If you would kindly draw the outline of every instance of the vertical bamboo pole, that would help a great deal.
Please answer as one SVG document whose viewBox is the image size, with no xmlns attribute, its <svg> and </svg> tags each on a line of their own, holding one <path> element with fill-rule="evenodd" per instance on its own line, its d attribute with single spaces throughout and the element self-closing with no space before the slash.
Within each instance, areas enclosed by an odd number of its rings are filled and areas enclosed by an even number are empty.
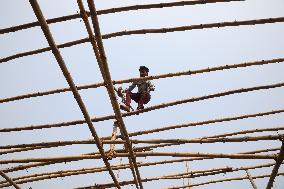
<svg viewBox="0 0 284 189">
<path fill-rule="evenodd" d="M 284 158 L 284 141 L 282 141 L 282 145 L 278 156 L 276 160 L 276 163 L 273 169 L 268 183 L 266 189 L 271 189 L 273 185 L 274 180 L 278 172 L 278 170 L 280 166 L 281 165 Z"/>
</svg>

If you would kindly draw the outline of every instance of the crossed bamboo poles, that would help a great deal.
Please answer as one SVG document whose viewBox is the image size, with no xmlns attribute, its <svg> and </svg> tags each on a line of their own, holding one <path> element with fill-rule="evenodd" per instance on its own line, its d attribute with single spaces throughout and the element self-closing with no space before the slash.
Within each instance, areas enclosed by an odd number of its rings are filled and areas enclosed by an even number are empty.
<svg viewBox="0 0 284 189">
<path fill-rule="evenodd" d="M 95 41 L 89 32 L 89 37 L 56 46 L 52 40 L 52 36 L 47 33 L 51 33 L 45 28 L 48 25 L 42 21 L 0 30 L 0 33 L 7 33 L 40 25 L 49 41 L 50 47 L 18 54 L 0 59 L 1 63 L 17 58 L 52 50 L 59 63 L 64 74 L 71 88 L 59 89 L 36 94 L 28 94 L 4 99 L 0 99 L 0 103 L 43 95 L 52 94 L 59 92 L 72 91 L 93 134 L 91 127 L 92 122 L 116 118 L 122 123 L 121 130 L 123 131 L 120 137 L 127 140 L 116 141 L 116 143 L 122 143 L 128 145 L 130 155 L 132 159 L 129 163 L 133 173 L 134 181 L 128 181 L 136 184 L 137 189 L 138 184 L 134 174 L 139 177 L 139 170 L 135 166 L 135 174 L 131 162 L 136 162 L 133 156 L 128 136 L 135 136 L 190 126 L 196 126 L 193 124 L 186 124 L 158 129 L 133 133 L 128 135 L 126 129 L 124 132 L 124 125 L 122 117 L 132 115 L 132 114 L 119 115 L 120 113 L 114 96 L 114 92 L 112 86 L 117 81 L 112 81 L 108 72 L 106 57 L 103 50 L 102 39 L 127 35 L 153 33 L 162 33 L 200 29 L 220 27 L 261 24 L 281 22 L 284 22 L 284 17 L 278 18 L 273 18 L 253 20 L 239 21 L 194 25 L 171 28 L 153 29 L 146 29 L 129 31 L 117 32 L 101 36 L 99 30 L 95 27 L 95 31 L 99 37 Z M 68 70 L 64 69 L 64 62 L 60 55 L 58 48 L 73 46 L 85 42 L 92 42 L 95 51 L 100 51 L 96 56 L 100 64 L 101 60 L 105 64 L 100 65 L 101 72 L 106 82 L 87 86 L 82 86 L 82 89 L 103 86 L 107 85 L 108 92 L 112 100 L 111 101 L 116 112 L 114 116 L 105 116 L 104 118 L 92 119 L 88 116 L 88 112 L 84 110 L 84 106 L 77 94 L 79 94 L 72 85 L 72 78 L 68 76 Z M 158 105 L 142 111 L 141 113 L 174 105 L 208 99 L 233 94 L 265 89 L 269 89 L 283 86 L 282 82 L 277 84 L 226 91 L 222 93 L 214 94 L 192 99 L 187 99 L 166 104 Z M 139 5 L 117 8 L 106 10 L 98 11 L 99 14 L 106 14 L 115 12 L 144 9 L 168 7 L 221 2 L 228 2 L 224 1 L 202 0 L 204 1 L 185 1 L 181 2 L 165 3 L 146 5 Z M 229 65 L 218 67 L 199 70 L 168 74 L 146 78 L 147 79 L 156 79 L 184 75 L 188 75 L 233 68 L 282 62 L 284 60 L 280 59 L 261 61 L 240 65 Z M 216 157 L 243 158 L 252 157 L 276 159 L 276 163 L 268 183 L 267 188 L 271 188 L 275 176 L 284 173 L 277 174 L 279 167 L 283 160 L 283 145 L 278 156 L 272 155 L 253 156 L 249 155 L 245 156 L 237 156 L 226 154 L 209 154 L 210 157 Z M 48 23 L 52 23 L 82 17 L 88 30 L 88 23 L 86 23 L 86 17 L 92 16 L 93 25 L 99 27 L 96 16 L 96 12 L 92 1 L 88 1 L 89 8 L 91 4 L 90 12 L 84 11 L 80 5 L 81 1 L 77 1 L 81 10 L 80 14 L 70 15 L 65 17 L 50 19 Z M 220 139 L 215 139 L 222 136 L 215 136 L 208 139 L 188 140 L 180 140 L 147 141 L 131 140 L 132 143 L 138 142 L 149 143 L 158 143 L 160 147 L 170 145 L 184 144 L 190 142 L 220 142 Z M 268 136 L 260 138 L 255 137 L 251 138 L 249 137 L 241 139 L 222 139 L 223 141 L 228 142 L 244 140 L 262 140 L 283 139 L 283 136 Z M 44 128 L 50 127 L 38 127 L 34 128 L 28 127 L 23 128 L 12 128 L 12 130 L 2 129 L 1 132 L 6 132 Z M 281 109 L 276 111 L 266 112 L 253 115 L 248 115 L 253 117 L 262 116 L 284 112 Z M 6 175 L 6 180 L 16 187 L 18 186 Z M 184 156 L 189 155 L 194 156 L 197 154 L 174 154 L 177 156 Z M 134 81 L 135 78 L 129 80 L 119 81 L 116 83 Z M 142 179 L 138 178 L 140 188 L 143 188 L 142 183 Z M 113 186 L 120 187 L 113 176 L 114 182 Z M 30 150 L 43 147 L 39 145 L 28 149 Z M 82 123 L 80 120 L 71 123 L 70 125 Z M 156 155 L 155 153 L 149 152 L 143 154 Z M 171 153 L 165 153 L 159 155 L 174 155 Z M 207 156 L 208 154 L 200 154 L 199 152 L 198 156 Z M 115 142 L 106 139 L 102 142 Z M 262 130 L 271 131 L 272 127 Z M 104 158 L 100 150 L 100 158 Z M 142 155 L 143 151 L 135 153 Z M 31 4 L 37 1 L 30 0 Z M 229 118 L 229 120 L 237 120 L 234 118 Z M 159 144 L 162 142 L 167 142 L 167 144 Z M 60 123 L 51 126 L 56 126 L 60 125 Z M 239 119 L 247 118 L 245 115 L 244 117 Z M 36 3 L 32 6 L 36 7 Z M 202 125 L 208 123 L 202 123 Z M 225 119 L 224 121 L 229 121 Z"/>
</svg>

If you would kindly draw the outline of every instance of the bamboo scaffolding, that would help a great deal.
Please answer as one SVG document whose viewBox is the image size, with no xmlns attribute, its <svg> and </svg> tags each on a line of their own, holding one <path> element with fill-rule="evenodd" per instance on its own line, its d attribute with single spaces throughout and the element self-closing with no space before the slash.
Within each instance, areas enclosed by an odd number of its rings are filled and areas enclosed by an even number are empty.
<svg viewBox="0 0 284 189">
<path fill-rule="evenodd" d="M 2 171 L 0 169 L 0 175 L 5 179 L 7 179 L 5 180 L 17 189 L 20 189 L 20 187 L 10 178 Z"/>
<path fill-rule="evenodd" d="M 135 183 L 137 189 L 140 187 L 140 189 L 143 189 L 143 185 L 141 181 L 141 177 L 140 174 L 134 154 L 132 147 L 132 145 L 130 142 L 127 130 L 124 122 L 122 116 L 116 96 L 110 73 L 108 66 L 107 58 L 105 53 L 104 46 L 102 41 L 102 37 L 100 29 L 100 25 L 99 23 L 95 5 L 93 0 L 87 0 L 88 6 L 90 11 L 91 17 L 92 22 L 95 35 L 95 38 L 91 38 L 93 35 L 91 30 L 90 25 L 86 24 L 85 23 L 86 27 L 89 27 L 88 32 L 91 39 L 94 50 L 99 51 L 99 57 L 97 52 L 96 54 L 95 52 L 98 64 L 101 64 L 101 70 L 100 68 L 101 73 L 103 76 L 104 81 L 107 85 L 106 87 L 115 115 L 116 119 L 117 119 L 121 134 L 126 142 L 125 145 L 126 149 L 128 149 L 129 153 L 129 161 L 134 179 Z M 85 20 L 88 22 L 88 19 Z"/>
<path fill-rule="evenodd" d="M 216 23 L 204 24 L 185 26 L 175 27 L 171 28 L 149 29 L 132 30 L 128 31 L 121 31 L 108 34 L 102 35 L 102 39 L 109 39 L 111 38 L 125 36 L 137 34 L 160 33 L 174 32 L 179 31 L 188 31 L 198 29 L 220 28 L 225 27 L 234 26 L 255 25 L 262 24 L 275 23 L 284 22 L 284 17 L 278 17 L 276 18 L 259 19 L 255 20 L 236 21 L 228 22 L 221 22 Z M 33 52 L 38 51 L 39 51 L 43 52 L 43 49 L 47 49 L 46 48 L 37 50 L 29 51 L 6 57 L 0 59 L 0 63 L 2 63 L 18 58 L 30 55 L 36 54 L 38 54 Z M 68 42 L 60 45 L 70 47 L 78 44 L 78 40 L 74 41 Z M 86 38 L 80 40 L 82 44 L 84 39 L 86 40 Z M 47 51 L 49 50 L 45 50 L 44 52 Z M 68 44 L 68 46 L 65 45 Z"/>
<path fill-rule="evenodd" d="M 91 139 L 87 139 L 89 140 L 81 140 L 63 141 L 45 142 L 26 144 L 20 144 L 12 145 L 0 146 L 0 149 L 8 149 L 19 148 L 23 148 L 22 151 L 26 148 L 32 148 L 26 150 L 32 150 L 34 146 L 35 149 L 42 147 L 50 148 L 53 147 L 70 145 L 79 144 L 95 144 L 95 141 Z M 234 132 L 220 135 L 207 136 L 199 138 L 192 139 L 190 140 L 196 141 L 200 140 L 201 142 L 204 141 L 209 141 L 213 138 L 217 138 L 236 135 L 243 134 L 259 132 L 268 131 L 277 131 L 284 130 L 284 127 L 275 127 L 273 128 L 256 129 L 250 130 L 243 130 L 238 132 Z M 101 142 L 105 144 L 115 144 L 115 142 L 110 142 L 115 140 L 117 136 L 114 136 L 114 132 L 115 134 L 116 132 L 115 128 L 112 135 L 110 139 L 111 141 L 108 140 L 109 137 L 107 137 L 101 138 Z M 139 149 L 153 148 L 156 146 L 146 146 L 144 147 L 139 147 Z M 223 142 L 226 142 L 226 137 Z M 166 147 L 169 144 L 165 144 Z M 205 139 L 209 139 L 210 140 L 203 140 Z M 159 147 L 163 147 L 165 146 L 161 146 Z"/>
<path fill-rule="evenodd" d="M 284 157 L 284 141 L 282 141 L 282 144 L 278 157 L 277 157 L 275 166 L 274 166 L 270 177 L 268 183 L 266 187 L 266 189 L 271 189 L 273 187 L 273 183 L 275 178 L 277 174 L 281 164 L 282 164 Z"/>
<path fill-rule="evenodd" d="M 74 141 L 65 141 L 45 142 L 41 143 L 23 144 L 12 145 L 0 146 L 0 149 L 10 149 L 12 150 L 0 151 L 0 155 L 5 154 L 19 152 L 33 150 L 45 148 L 49 148 L 62 146 L 78 144 L 94 144 L 96 143 L 92 140 L 86 140 L 76 141 L 72 140 Z M 262 129 L 246 130 L 218 135 L 209 136 L 198 138 L 197 139 L 218 138 L 223 137 L 244 134 L 257 132 L 270 131 L 276 131 L 283 130 L 284 128 L 284 127 L 277 127 L 275 128 L 266 128 Z M 151 150 L 154 148 L 165 147 L 167 146 L 178 145 L 180 144 L 169 143 L 171 144 L 161 144 L 149 146 L 146 146 L 135 148 L 135 151 L 140 151 Z M 122 152 L 122 150 L 118 148 L 118 151 Z M 116 136 L 112 136 L 113 138 L 115 137 L 116 139 Z M 13 149 L 13 148 L 17 148 L 18 149 Z M 86 155 L 90 155 L 92 154 L 88 154 Z"/>
<path fill-rule="evenodd" d="M 23 176 L 15 178 L 14 179 L 18 184 L 22 184 L 24 183 L 37 181 L 61 177 L 72 176 L 81 174 L 96 173 L 104 171 L 107 171 L 106 167 L 98 167 L 94 168 L 89 168 L 72 170 L 62 171 L 52 172 L 37 174 Z M 253 166 L 236 168 L 228 170 L 227 172 L 231 172 L 245 170 L 261 168 L 273 166 L 275 164 L 271 163 L 269 164 L 264 164 Z M 157 165 L 167 163 L 171 163 L 178 162 L 187 161 L 187 159 L 177 159 L 179 160 L 163 161 L 157 162 L 143 163 L 139 163 L 138 166 L 141 167 L 146 166 Z M 197 173 L 203 173 L 213 171 L 212 170 L 193 171 L 185 173 L 178 174 L 177 176 L 187 175 L 191 175 Z M 113 166 L 113 170 L 118 170 L 128 168 L 130 167 L 129 164 L 125 164 L 121 165 L 117 165 Z M 2 181 L 4 182 L 0 182 L 0 188 L 8 186 L 8 182 Z M 195 158 L 191 158 L 190 161 L 195 160 L 199 160 L 200 158 L 199 159 Z M 225 168 L 217 168 L 213 170 L 214 171 L 219 170 Z"/>
<path fill-rule="evenodd" d="M 121 7 L 99 10 L 97 12 L 98 15 L 102 15 L 121 12 L 137 10 L 149 9 L 158 8 L 162 8 L 180 6 L 193 5 L 197 5 L 211 3 L 225 2 L 236 1 L 245 1 L 243 0 L 192 0 L 188 1 L 173 2 L 165 3 L 150 4 L 140 5 L 136 5 Z M 32 22 L 30 23 L 24 24 L 16 26 L 8 27 L 9 28 L 0 29 L 0 34 L 6 34 L 4 33 L 14 32 L 38 26 L 40 26 L 39 22 Z M 45 21 L 49 24 L 66 21 L 80 18 L 80 14 L 74 14 L 70 15 L 48 19 Z M 89 17 L 91 13 L 87 12 L 87 16 Z"/>
<path fill-rule="evenodd" d="M 132 82 L 136 81 L 153 80 L 161 79 L 166 78 L 182 76 L 189 76 L 191 75 L 207 73 L 216 71 L 220 71 L 239 68 L 243 68 L 252 66 L 272 64 L 279 63 L 284 63 L 284 58 L 275 58 L 277 59 L 264 60 L 249 62 L 245 62 L 238 64 L 227 65 L 208 68 L 205 68 L 196 70 L 192 70 L 180 72 L 171 73 L 156 75 L 149 76 L 141 78 L 141 77 L 137 78 L 133 78 L 121 80 L 112 81 L 114 85 L 115 84 L 120 84 Z M 22 95 L 11 97 L 0 99 L 0 103 L 10 102 L 12 101 L 16 101 L 29 98 L 43 96 L 71 91 L 71 89 L 69 88 L 59 88 L 61 89 L 56 89 L 42 92 L 38 92 L 30 93 Z M 106 84 L 104 82 L 92 84 L 87 85 L 83 85 L 77 86 L 77 89 L 80 90 L 100 87 L 105 86 L 105 85 Z"/>
<path fill-rule="evenodd" d="M 75 100 L 76 100 L 87 123 L 90 131 L 96 142 L 96 144 L 101 154 L 103 160 L 105 164 L 109 171 L 109 173 L 116 186 L 116 187 L 120 189 L 120 187 L 117 180 L 105 155 L 104 149 L 103 148 L 100 142 L 100 140 L 97 134 L 85 105 L 80 95 L 66 66 L 64 61 L 54 40 L 47 24 L 39 6 L 36 0 L 29 0 L 30 3 L 39 22 L 42 30 L 45 36 L 60 67 L 64 76 L 70 87 L 74 96 Z"/>
<path fill-rule="evenodd" d="M 142 179 L 143 182 L 147 182 L 159 180 L 172 179 L 180 179 L 180 177 L 173 176 L 169 175 L 165 175 L 167 176 L 154 177 Z M 183 177 L 189 178 L 187 177 L 192 178 L 206 176 L 218 174 L 226 172 L 226 170 L 219 170 L 219 171 L 204 173 L 198 174 L 194 174 L 185 176 Z M 111 188 L 113 187 L 113 183 L 110 183 L 106 184 L 100 184 L 95 186 L 91 186 L 75 188 L 76 189 L 93 189 L 94 187 L 101 188 Z M 119 185 L 123 186 L 133 184 L 133 181 L 123 181 L 119 183 L 121 184 Z"/>
<path fill-rule="evenodd" d="M 237 94 L 259 90 L 270 89 L 276 88 L 284 86 L 284 83 L 276 83 L 278 84 L 265 85 L 247 88 L 244 88 L 233 90 L 207 95 L 199 97 L 195 97 L 187 99 L 180 100 L 172 102 L 159 104 L 160 105 L 156 105 L 140 110 L 121 114 L 122 117 L 125 117 L 147 112 L 160 109 L 187 103 L 191 103 L 199 101 L 208 100 L 208 99 L 217 98 L 230 95 Z M 8 132 L 15 131 L 30 130 L 47 128 L 51 128 L 67 126 L 79 124 L 82 124 L 86 122 L 85 120 L 77 120 L 73 121 L 65 122 L 53 124 L 48 124 L 27 126 L 12 128 L 4 128 L 0 129 L 0 132 Z M 108 120 L 116 118 L 115 117 L 115 115 L 107 115 L 109 116 L 105 116 L 91 119 L 92 122 L 96 122 Z M 158 132 L 163 131 L 163 129 L 154 129 L 153 132 Z M 180 126 L 183 127 L 185 126 Z M 150 130 L 149 131 L 151 134 Z M 135 135 L 130 135 L 133 136 Z"/>
<path fill-rule="evenodd" d="M 245 170 L 251 184 L 253 188 L 253 189 L 257 189 L 256 185 L 251 176 L 248 170 Z"/>
<path fill-rule="evenodd" d="M 182 158 L 180 159 L 168 160 L 155 162 L 145 163 L 138 164 L 138 166 L 146 166 L 159 165 L 171 163 L 177 163 L 187 161 L 185 162 L 203 160 L 208 159 L 212 159 L 210 158 Z M 29 168 L 40 166 L 43 166 L 38 163 L 36 164 L 22 165 L 6 169 L 7 170 L 2 170 L 5 172 L 12 172 Z M 258 153 L 270 151 L 274 151 L 275 149 L 264 149 L 266 150 L 261 150 L 245 152 L 239 153 L 242 154 L 256 154 Z M 259 166 L 256 166 L 248 168 L 243 168 L 246 169 L 251 169 L 265 167 L 273 166 L 275 164 L 271 163 L 273 164 L 267 164 Z M 101 170 L 102 169 L 105 171 L 107 171 L 106 167 L 100 167 L 97 169 Z M 44 164 L 46 165 L 51 164 L 53 163 L 48 162 Z M 125 165 L 120 165 L 123 166 L 129 166 L 129 164 L 123 164 Z M 50 174 L 46 173 L 45 172 L 42 176 L 43 176 L 47 174 L 50 176 Z M 90 169 L 83 169 L 83 170 L 89 171 Z M 82 169 L 81 170 L 74 170 L 75 172 L 77 171 L 81 171 Z M 113 169 L 116 169 L 116 167 L 113 167 Z M 96 169 L 97 168 L 93 168 L 92 170 Z M 276 149 L 276 150 L 280 150 L 278 149 L 280 148 Z M 27 178 L 25 177 L 24 177 L 22 178 Z M 42 162 L 41 164 L 43 164 Z M 119 167 L 118 169 L 120 169 Z M 50 173 L 52 174 L 54 173 Z M 55 172 L 54 174 L 56 174 Z M 42 175 L 38 175 L 40 176 Z M 57 178 L 56 176 L 55 178 Z"/>
<path fill-rule="evenodd" d="M 23 165 L 18 166 L 10 168 L 8 168 L 2 171 L 9 173 L 7 172 L 12 172 L 26 169 L 35 167 L 48 165 L 52 164 L 66 162 L 64 163 L 71 161 L 76 161 L 86 159 L 84 158 L 80 158 L 82 159 L 64 161 L 50 162 L 39 163 Z M 152 165 L 163 164 L 170 163 L 174 163 L 186 161 L 192 161 L 196 160 L 211 159 L 209 158 L 187 158 L 183 159 L 162 161 L 155 163 L 149 164 Z M 265 152 L 269 152 L 273 151 L 280 150 L 280 148 L 274 148 L 270 149 L 266 149 L 253 151 L 243 152 L 239 154 L 255 154 Z M 87 155 L 96 155 L 94 154 L 84 154 Z M 122 149 L 121 153 L 123 151 Z"/>
<path fill-rule="evenodd" d="M 220 168 L 208 170 L 197 171 L 193 171 L 193 172 L 189 174 L 185 173 L 176 174 L 160 176 L 158 177 L 147 178 L 142 180 L 143 182 L 147 182 L 156 180 L 165 179 L 174 179 L 189 178 L 193 178 L 197 177 L 206 176 L 223 173 L 232 172 L 236 171 L 243 170 L 253 169 L 266 167 L 271 166 L 273 166 L 273 164 L 262 164 L 264 165 L 260 165 L 248 167 L 234 168 L 236 169 L 228 168 Z M 106 188 L 113 187 L 113 183 L 108 183 L 110 184 L 104 184 L 98 185 L 99 187 Z M 122 186 L 126 185 L 133 184 L 133 181 L 122 181 L 124 182 L 120 182 L 120 183 Z M 87 187 L 79 188 L 76 189 L 91 189 L 92 187 L 93 186 L 88 186 Z M 186 186 L 185 186 L 182 188 L 191 187 L 191 185 L 190 185 Z M 197 174 L 200 173 L 202 174 Z"/>
</svg>

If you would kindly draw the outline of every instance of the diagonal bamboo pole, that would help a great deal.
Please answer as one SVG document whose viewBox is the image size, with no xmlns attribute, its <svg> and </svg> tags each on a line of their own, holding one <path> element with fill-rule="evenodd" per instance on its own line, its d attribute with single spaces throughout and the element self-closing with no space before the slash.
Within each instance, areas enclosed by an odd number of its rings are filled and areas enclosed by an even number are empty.
<svg viewBox="0 0 284 189">
<path fill-rule="evenodd" d="M 247 88 L 243 88 L 234 90 L 227 91 L 213 94 L 199 97 L 194 97 L 192 98 L 175 101 L 174 102 L 164 103 L 150 107 L 137 111 L 130 112 L 121 114 L 122 117 L 125 117 L 135 115 L 139 112 L 139 114 L 160 109 L 187 103 L 191 103 L 199 101 L 208 100 L 208 99 L 217 98 L 230 95 L 243 93 L 250 92 L 258 90 L 264 90 L 276 88 L 284 86 L 284 83 L 276 83 L 278 84 L 265 85 Z M 15 131 L 30 130 L 47 128 L 60 127 L 74 125 L 78 124 L 82 124 L 86 122 L 85 120 L 74 120 L 76 121 L 62 122 L 64 123 L 48 124 L 27 126 L 12 128 L 4 128 L 0 129 L 0 132 L 8 132 Z M 92 122 L 96 122 L 108 120 L 116 118 L 115 117 L 115 115 L 107 115 L 109 116 L 105 116 L 97 118 L 92 118 L 91 120 Z M 159 129 L 154 129 L 153 132 L 158 132 L 161 130 Z"/>
<path fill-rule="evenodd" d="M 137 81 L 151 80 L 155 80 L 165 78 L 175 77 L 182 76 L 189 76 L 197 74 L 209 73 L 210 72 L 227 70 L 232 69 L 248 67 L 253 66 L 257 66 L 271 64 L 280 63 L 284 63 L 284 58 L 275 58 L 277 59 L 264 60 L 248 62 L 244 62 L 239 64 L 226 65 L 214 67 L 206 68 L 195 70 L 190 70 L 181 72 L 169 73 L 157 75 L 153 75 L 146 77 L 133 78 L 121 80 L 112 81 L 114 85 L 115 84 L 120 84 L 132 82 Z M 71 89 L 69 88 L 59 88 L 61 89 L 56 89 L 42 92 L 38 92 L 30 93 L 22 95 L 11 97 L 0 99 L 0 103 L 2 103 L 20 100 L 35 97 L 44 96 L 48 95 L 61 93 L 71 91 Z M 77 86 L 77 89 L 80 90 L 100 87 L 105 86 L 105 82 L 100 82 L 102 83 L 98 83 L 86 85 L 81 85 Z"/>
<path fill-rule="evenodd" d="M 10 178 L 2 171 L 0 169 L 0 174 L 5 180 L 6 178 L 7 183 L 8 182 L 17 189 L 20 189 L 20 187 Z"/>
<path fill-rule="evenodd" d="M 94 39 L 99 37 L 97 36 L 100 36 L 100 31 L 98 31 L 94 28 L 95 32 L 95 37 L 94 35 L 91 28 L 85 9 L 81 0 L 77 0 L 77 3 L 79 7 L 81 16 L 83 20 L 90 39 L 91 45 L 92 43 L 93 50 L 95 54 L 100 70 L 101 73 L 104 81 L 106 82 L 110 77 L 107 72 L 108 72 L 107 67 L 105 67 L 105 63 L 107 66 L 107 62 L 103 60 L 106 60 L 105 55 L 103 48 L 103 44 L 98 39 Z M 138 182 L 134 168 L 134 166 L 131 158 L 129 158 L 129 160 L 131 171 L 133 175 L 136 187 L 137 188 L 139 188 L 138 183 Z M 111 100 L 112 105 L 114 109 L 115 115 L 117 117 L 118 113 L 115 109 L 114 107 L 115 107 L 110 91 L 111 90 L 107 85 L 107 90 Z M 130 143 L 126 144 L 126 148 L 130 148 Z M 99 30 L 99 24 L 97 20 L 96 24 L 98 24 L 96 26 L 98 29 Z M 121 128 L 119 121 L 118 124 Z M 89 9 L 90 7 L 89 3 L 88 1 Z"/>
<path fill-rule="evenodd" d="M 116 186 L 116 187 L 120 189 L 120 187 L 117 180 L 105 155 L 105 153 L 100 141 L 87 110 L 83 101 L 77 89 L 69 72 L 61 55 L 57 46 L 56 45 L 48 26 L 42 13 L 38 3 L 37 0 L 29 0 L 30 3 L 39 22 L 41 26 L 41 28 L 49 44 L 49 45 L 52 49 L 52 51 L 69 85 L 72 90 L 74 97 L 78 104 L 91 132 L 96 142 L 98 148 L 101 154 L 103 160 L 106 166 L 109 170 L 109 174 L 110 174 Z"/>
<path fill-rule="evenodd" d="M 279 169 L 281 164 L 282 164 L 284 157 L 284 142 L 282 139 L 282 144 L 278 157 L 277 157 L 275 166 L 274 166 L 270 177 L 268 183 L 266 187 L 266 189 L 271 189 L 273 187 L 273 183 L 276 176 L 278 172 L 278 168 Z"/>
<path fill-rule="evenodd" d="M 127 130 L 125 124 L 123 120 L 121 111 L 120 110 L 119 105 L 117 101 L 115 92 L 111 77 L 111 75 L 108 66 L 107 58 L 104 50 L 104 46 L 102 40 L 101 32 L 95 5 L 93 0 L 87 0 L 88 6 L 90 11 L 91 17 L 92 22 L 98 49 L 99 50 L 100 58 L 104 74 L 101 69 L 101 73 L 105 75 L 104 81 L 107 85 L 107 89 L 109 96 L 113 109 L 116 118 L 119 123 L 121 133 L 126 142 L 125 145 L 129 152 L 129 161 L 131 166 L 131 170 L 133 174 L 135 183 L 137 188 L 143 189 L 143 185 L 141 181 L 141 178 L 139 170 L 137 165 L 136 158 L 133 151 L 131 142 L 130 142 Z M 139 188 L 138 186 L 139 183 Z"/>
<path fill-rule="evenodd" d="M 257 189 L 256 185 L 250 174 L 248 170 L 245 170 L 251 184 L 253 188 L 253 189 Z"/>
<path fill-rule="evenodd" d="M 278 17 L 276 18 L 271 18 L 252 20 L 238 21 L 215 23 L 206 24 L 202 24 L 186 26 L 175 27 L 171 28 L 149 29 L 145 29 L 126 31 L 115 32 L 113 33 L 102 35 L 102 39 L 107 39 L 117 37 L 130 35 L 137 34 L 159 33 L 163 33 L 181 31 L 186 31 L 198 29 L 219 28 L 233 26 L 254 25 L 271 23 L 275 23 L 284 22 L 284 17 Z M 50 51 L 45 48 L 41 49 L 25 52 L 5 57 L 0 59 L 0 63 L 8 62 L 9 61 L 18 58 L 22 57 L 39 53 L 39 52 L 35 53 L 35 51 L 39 51 L 43 52 Z M 60 45 L 65 46 L 69 43 L 68 47 L 79 44 L 78 43 L 79 40 L 81 42 L 79 43 L 84 43 L 84 39 L 86 40 L 86 38 L 74 41 L 73 41 L 63 44 Z"/>
<path fill-rule="evenodd" d="M 98 15 L 103 15 L 113 13 L 114 13 L 137 10 L 150 9 L 157 8 L 172 7 L 177 6 L 194 5 L 223 2 L 238 1 L 245 1 L 243 0 L 191 0 L 187 1 L 173 2 L 166 3 L 148 4 L 140 5 L 136 5 L 121 7 L 99 10 L 97 12 Z M 4 34 L 6 33 L 13 32 L 38 26 L 40 26 L 39 22 L 33 22 L 25 24 L 10 27 L 2 29 L 0 29 L 0 34 Z M 66 21 L 74 19 L 80 18 L 80 14 L 71 14 L 73 15 L 69 15 L 45 20 L 49 24 Z M 87 12 L 87 15 L 90 16 L 90 12 Z"/>
</svg>

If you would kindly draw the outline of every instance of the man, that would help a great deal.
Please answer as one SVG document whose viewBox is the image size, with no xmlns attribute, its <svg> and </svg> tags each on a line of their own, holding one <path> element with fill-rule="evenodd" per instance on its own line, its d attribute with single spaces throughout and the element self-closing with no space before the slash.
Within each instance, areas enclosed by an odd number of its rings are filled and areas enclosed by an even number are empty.
<svg viewBox="0 0 284 189">
<path fill-rule="evenodd" d="M 130 112 L 130 109 L 131 99 L 135 101 L 138 105 L 137 110 L 145 109 L 144 108 L 144 104 L 147 104 L 150 100 L 151 98 L 150 91 L 154 91 L 155 89 L 154 85 L 149 81 L 135 81 L 124 91 L 126 94 L 126 96 L 125 105 L 120 105 L 120 108 L 125 111 Z M 140 74 L 140 77 L 144 77 L 148 76 L 149 70 L 146 66 L 140 66 L 139 70 Z M 122 96 L 122 90 L 121 86 L 118 90 L 118 95 L 121 96 Z M 138 91 L 137 93 L 133 93 L 131 92 L 137 85 Z"/>
</svg>

